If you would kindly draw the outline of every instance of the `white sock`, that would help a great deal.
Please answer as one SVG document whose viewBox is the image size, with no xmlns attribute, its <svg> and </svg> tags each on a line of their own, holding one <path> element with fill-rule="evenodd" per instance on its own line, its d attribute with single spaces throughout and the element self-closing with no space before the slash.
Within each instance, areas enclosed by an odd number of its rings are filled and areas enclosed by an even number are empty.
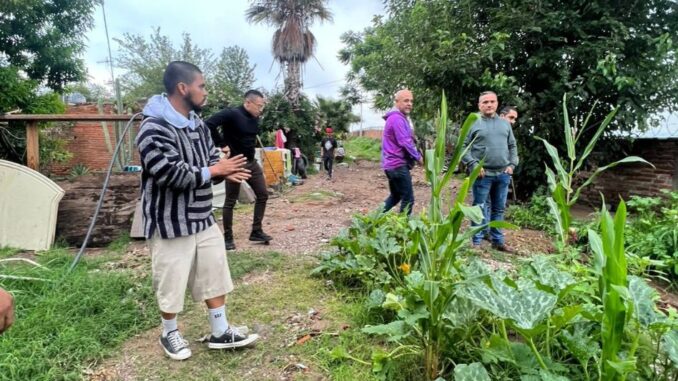
<svg viewBox="0 0 678 381">
<path fill-rule="evenodd" d="M 225 305 L 220 307 L 209 309 L 209 320 L 213 337 L 218 337 L 222 335 L 228 328 L 228 322 L 226 318 L 226 311 Z"/>
<path fill-rule="evenodd" d="M 165 318 L 161 318 L 162 322 L 163 331 L 161 336 L 165 337 L 167 336 L 169 332 L 179 329 L 178 328 L 176 316 L 175 318 L 168 320 L 163 319 Z"/>
</svg>

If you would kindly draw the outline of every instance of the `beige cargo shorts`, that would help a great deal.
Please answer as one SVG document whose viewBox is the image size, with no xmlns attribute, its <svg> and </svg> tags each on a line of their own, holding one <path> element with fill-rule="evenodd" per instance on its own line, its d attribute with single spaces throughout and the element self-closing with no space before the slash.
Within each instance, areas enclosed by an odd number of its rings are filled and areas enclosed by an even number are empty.
<svg viewBox="0 0 678 381">
<path fill-rule="evenodd" d="M 147 242 L 152 256 L 152 274 L 153 284 L 160 310 L 165 313 L 177 313 L 183 310 L 186 288 L 190 288 L 192 296 L 195 301 L 200 301 L 209 299 L 229 293 L 233 290 L 233 285 L 228 264 L 223 238 L 220 229 L 214 223 L 211 227 L 194 235 L 169 239 L 162 239 L 157 233 Z"/>
</svg>

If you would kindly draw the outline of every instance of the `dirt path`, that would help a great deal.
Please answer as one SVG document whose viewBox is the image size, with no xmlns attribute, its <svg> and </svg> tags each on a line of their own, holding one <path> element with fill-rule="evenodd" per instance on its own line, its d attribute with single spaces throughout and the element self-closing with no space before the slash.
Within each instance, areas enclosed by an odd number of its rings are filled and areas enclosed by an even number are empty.
<svg viewBox="0 0 678 381">
<path fill-rule="evenodd" d="M 255 348 L 242 351 L 209 351 L 195 341 L 208 328 L 202 303 L 188 304 L 185 312 L 180 315 L 179 322 L 193 349 L 193 357 L 187 361 L 175 362 L 166 359 L 157 343 L 159 328 L 145 332 L 125 343 L 120 352 L 87 372 L 90 380 L 102 381 L 117 380 L 154 380 L 175 379 L 198 380 L 350 380 L 354 379 L 371 380 L 373 376 L 369 368 L 356 363 L 338 367 L 328 367 L 331 361 L 330 350 L 340 344 L 369 351 L 371 347 L 357 329 L 349 328 L 361 306 L 354 306 L 322 279 L 309 277 L 309 273 L 318 261 L 316 255 L 341 229 L 350 225 L 352 215 L 377 209 L 388 194 L 386 177 L 376 163 L 362 162 L 346 167 L 337 167 L 333 181 L 326 180 L 322 174 L 311 176 L 303 185 L 291 188 L 282 195 L 269 199 L 263 230 L 275 238 L 270 245 L 253 244 L 247 240 L 252 216 L 252 206 L 245 205 L 238 208 L 234 217 L 236 251 L 228 253 L 232 271 L 250 267 L 235 282 L 235 291 L 228 297 L 229 320 L 237 324 L 246 323 L 263 337 Z M 508 241 L 524 252 L 543 251 L 550 247 L 549 239 L 540 232 L 522 230 L 508 233 Z M 148 253 L 143 242 L 134 242 L 123 260 L 128 268 L 149 271 Z M 415 214 L 427 203 L 430 189 L 423 180 L 423 169 L 417 168 L 412 172 L 415 195 Z M 485 250 L 486 259 L 500 268 L 511 261 L 493 250 Z M 298 340 L 314 332 L 322 334 L 300 345 Z"/>
<path fill-rule="evenodd" d="M 335 169 L 334 179 L 330 181 L 322 174 L 309 177 L 305 184 L 292 188 L 283 195 L 269 200 L 264 221 L 264 230 L 275 238 L 269 246 L 252 243 L 247 240 L 250 231 L 251 209 L 246 207 L 237 212 L 234 218 L 234 232 L 237 248 L 247 250 L 271 250 L 294 255 L 315 253 L 342 229 L 350 225 L 352 215 L 356 213 L 366 213 L 379 207 L 389 193 L 386 178 L 378 163 L 366 162 L 359 162 L 347 167 L 339 167 Z M 507 232 L 507 241 L 512 243 L 519 252 L 548 251 L 551 245 L 549 239 L 541 232 L 524 229 L 520 231 Z M 422 167 L 417 167 L 412 171 L 415 196 L 415 213 L 419 212 L 428 202 L 430 195 L 430 189 L 426 184 Z M 453 182 L 453 192 L 456 187 Z"/>
</svg>

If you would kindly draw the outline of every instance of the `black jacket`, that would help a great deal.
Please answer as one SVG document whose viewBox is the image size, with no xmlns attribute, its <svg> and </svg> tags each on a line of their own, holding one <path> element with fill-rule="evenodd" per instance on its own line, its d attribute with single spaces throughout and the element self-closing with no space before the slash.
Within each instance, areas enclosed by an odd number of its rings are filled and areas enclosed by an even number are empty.
<svg viewBox="0 0 678 381">
<path fill-rule="evenodd" d="M 250 114 L 242 105 L 238 107 L 230 109 L 224 109 L 213 115 L 204 122 L 209 128 L 215 146 L 220 147 L 228 146 L 231 151 L 231 156 L 242 154 L 250 161 L 254 160 L 255 150 L 259 128 L 259 123 L 258 119 Z"/>
</svg>

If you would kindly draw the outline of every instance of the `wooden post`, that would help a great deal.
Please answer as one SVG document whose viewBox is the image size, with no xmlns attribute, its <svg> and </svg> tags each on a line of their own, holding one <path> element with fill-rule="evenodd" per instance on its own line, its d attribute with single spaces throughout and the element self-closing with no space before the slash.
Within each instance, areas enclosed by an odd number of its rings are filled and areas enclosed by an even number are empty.
<svg viewBox="0 0 678 381">
<path fill-rule="evenodd" d="M 39 171 L 39 136 L 38 121 L 32 120 L 27 122 L 26 127 L 26 139 L 27 161 L 27 166 L 34 170 Z"/>
</svg>

